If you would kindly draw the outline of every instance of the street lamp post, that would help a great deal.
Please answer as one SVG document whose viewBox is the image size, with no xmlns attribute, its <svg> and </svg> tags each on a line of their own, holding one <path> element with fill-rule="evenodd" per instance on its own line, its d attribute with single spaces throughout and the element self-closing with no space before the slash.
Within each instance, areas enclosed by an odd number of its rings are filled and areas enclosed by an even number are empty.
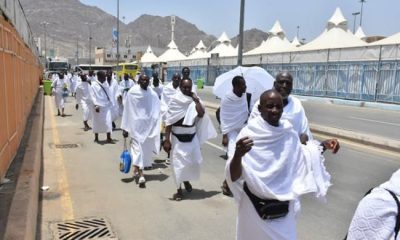
<svg viewBox="0 0 400 240">
<path fill-rule="evenodd" d="M 361 12 L 356 12 L 352 13 L 352 14 L 354 18 L 353 27 L 353 34 L 355 34 L 355 28 L 357 15 L 361 14 L 359 13 Z"/>
<path fill-rule="evenodd" d="M 243 37 L 244 20 L 244 16 L 245 0 L 241 0 L 240 15 L 240 22 L 239 31 L 238 48 L 238 56 L 237 65 L 240 66 L 242 65 L 243 51 Z"/>
<path fill-rule="evenodd" d="M 91 25 L 93 25 L 96 23 L 89 23 L 87 22 L 84 24 L 88 25 L 89 29 L 89 67 L 91 70 L 91 59 L 92 61 L 91 57 L 92 37 L 92 32 Z"/>
<path fill-rule="evenodd" d="M 39 24 L 43 25 L 44 29 L 44 56 L 47 62 L 47 30 L 46 26 L 50 23 L 44 21 Z"/>
<path fill-rule="evenodd" d="M 297 26 L 297 31 L 296 35 L 299 40 L 299 32 L 300 26 Z"/>
<path fill-rule="evenodd" d="M 119 28 L 119 0 L 117 0 L 117 65 L 118 67 L 120 57 L 119 48 L 119 39 L 120 35 Z"/>
<path fill-rule="evenodd" d="M 360 16 L 360 28 L 362 26 L 362 22 L 363 10 L 363 4 L 367 1 L 365 0 L 360 0 L 361 5 Z"/>
</svg>

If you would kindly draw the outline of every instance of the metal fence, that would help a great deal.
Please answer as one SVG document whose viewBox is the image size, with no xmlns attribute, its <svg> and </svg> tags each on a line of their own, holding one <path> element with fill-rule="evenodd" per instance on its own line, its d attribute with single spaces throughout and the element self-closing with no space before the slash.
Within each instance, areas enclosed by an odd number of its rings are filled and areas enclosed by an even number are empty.
<svg viewBox="0 0 400 240">
<path fill-rule="evenodd" d="M 303 95 L 338 98 L 351 100 L 376 101 L 400 104 L 400 60 L 388 60 L 383 61 L 326 62 L 306 63 L 292 63 L 264 64 L 258 65 L 274 76 L 281 71 L 285 70 L 291 72 L 294 78 L 294 86 L 293 93 Z M 217 76 L 236 67 L 235 65 L 205 65 L 200 66 L 190 66 L 191 72 L 191 78 L 195 81 L 199 79 L 204 79 L 206 85 L 212 86 Z M 182 66 L 167 67 L 167 79 L 169 82 L 172 77 L 173 73 L 181 71 Z"/>
</svg>

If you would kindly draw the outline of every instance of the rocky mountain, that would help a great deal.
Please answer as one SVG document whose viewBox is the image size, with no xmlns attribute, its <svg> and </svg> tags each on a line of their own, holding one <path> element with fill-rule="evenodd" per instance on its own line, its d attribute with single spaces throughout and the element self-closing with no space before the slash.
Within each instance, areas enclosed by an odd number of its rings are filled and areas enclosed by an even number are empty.
<svg viewBox="0 0 400 240">
<path fill-rule="evenodd" d="M 116 25 L 117 18 L 96 7 L 85 5 L 78 0 L 20 0 L 33 32 L 35 36 L 41 38 L 42 47 L 44 50 L 44 38 L 46 31 L 46 50 L 55 49 L 56 53 L 61 56 L 74 57 L 78 46 L 80 57 L 88 57 L 89 47 L 89 36 L 92 35 L 92 56 L 94 56 L 94 46 L 109 48 L 112 46 L 112 30 Z M 125 24 L 121 21 L 119 22 L 120 30 L 120 46 L 123 48 L 128 41 L 134 49 L 144 50 L 148 45 L 152 46 L 154 52 L 159 55 L 165 50 L 171 38 L 170 17 L 163 17 L 144 14 L 129 24 Z M 207 47 L 217 38 L 200 30 L 193 24 L 188 22 L 176 16 L 175 35 L 175 40 L 180 50 L 184 53 L 190 52 L 195 45 L 202 39 Z M 262 40 L 266 39 L 266 33 L 256 29 L 252 29 L 245 32 L 245 43 L 244 50 L 246 51 L 259 45 Z M 236 41 L 233 38 L 235 46 Z"/>
<path fill-rule="evenodd" d="M 257 47 L 261 44 L 261 42 L 267 39 L 268 35 L 267 33 L 255 28 L 252 29 L 244 31 L 243 44 L 244 42 L 243 51 L 246 52 Z M 237 36 L 231 39 L 232 43 L 235 47 L 238 43 L 238 36 Z"/>
</svg>

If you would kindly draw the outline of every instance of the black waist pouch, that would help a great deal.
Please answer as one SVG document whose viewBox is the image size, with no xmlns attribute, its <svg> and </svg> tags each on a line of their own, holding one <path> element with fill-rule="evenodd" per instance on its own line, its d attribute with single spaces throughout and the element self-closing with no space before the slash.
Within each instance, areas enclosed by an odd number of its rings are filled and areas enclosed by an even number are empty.
<svg viewBox="0 0 400 240">
<path fill-rule="evenodd" d="M 196 133 L 190 134 L 176 134 L 172 132 L 172 136 L 173 135 L 181 142 L 191 142 L 193 139 Z"/>
<path fill-rule="evenodd" d="M 245 181 L 243 188 L 247 195 L 251 201 L 256 211 L 260 217 L 261 218 L 265 220 L 268 219 L 275 219 L 280 218 L 286 216 L 289 210 L 289 201 L 269 200 L 265 200 L 260 198 L 256 196 L 252 193 L 251 192 L 247 186 L 246 182 Z"/>
</svg>

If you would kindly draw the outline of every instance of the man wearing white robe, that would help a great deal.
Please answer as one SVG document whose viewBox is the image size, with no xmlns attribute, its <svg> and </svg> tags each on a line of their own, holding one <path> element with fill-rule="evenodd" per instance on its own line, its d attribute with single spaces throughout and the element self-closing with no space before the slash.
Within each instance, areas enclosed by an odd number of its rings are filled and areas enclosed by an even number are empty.
<svg viewBox="0 0 400 240">
<path fill-rule="evenodd" d="M 161 96 L 161 111 L 162 121 L 165 122 L 166 115 L 168 108 L 169 101 L 171 100 L 171 99 L 179 89 L 179 85 L 181 78 L 180 74 L 179 73 L 175 73 L 172 78 L 172 81 L 166 85 L 163 89 Z"/>
<path fill-rule="evenodd" d="M 330 185 L 330 176 L 324 167 L 323 149 L 331 149 L 335 154 L 339 149 L 339 143 L 334 139 L 325 141 L 321 143 L 314 141 L 308 141 L 306 145 L 301 144 L 298 136 L 289 121 L 280 119 L 283 111 L 283 105 L 282 98 L 276 90 L 269 90 L 261 95 L 259 109 L 261 115 L 249 121 L 247 126 L 239 133 L 233 158 L 229 159 L 226 165 L 226 178 L 238 206 L 237 229 L 236 240 L 271 240 L 275 239 L 286 240 L 296 240 L 296 223 L 293 202 L 301 195 L 312 192 L 316 193 L 316 197 L 324 198 Z M 246 185 L 251 195 L 267 201 L 278 200 L 280 204 L 286 204 L 286 211 L 275 212 L 278 215 L 272 216 L 270 212 L 257 212 L 248 192 L 244 189 Z"/>
<path fill-rule="evenodd" d="M 221 124 L 220 125 L 223 136 L 222 141 L 222 145 L 228 149 L 227 154 L 228 159 L 232 157 L 235 149 L 236 142 L 236 138 L 241 129 L 247 124 L 249 113 L 249 104 L 247 99 L 246 88 L 246 82 L 242 76 L 237 76 L 232 79 L 232 91 L 227 93 L 221 100 L 220 115 Z M 224 195 L 230 196 L 232 195 L 227 184 L 225 180 L 221 187 Z"/>
<path fill-rule="evenodd" d="M 87 79 L 89 82 L 96 81 L 97 79 L 95 74 L 93 70 L 89 70 L 88 76 Z"/>
<path fill-rule="evenodd" d="M 140 187 L 145 187 L 145 177 L 143 172 L 143 168 L 152 166 L 152 156 L 159 153 L 160 145 L 159 130 L 160 132 L 160 101 L 156 93 L 149 87 L 149 77 L 145 75 L 141 75 L 138 81 L 138 85 L 133 86 L 128 92 L 126 98 L 124 110 L 122 117 L 121 127 L 124 137 L 128 137 L 128 132 L 132 138 L 130 151 L 132 158 L 133 170 L 135 178 L 139 177 L 138 182 Z"/>
<path fill-rule="evenodd" d="M 114 79 L 112 75 L 112 71 L 108 71 L 106 74 L 107 81 L 109 85 L 110 91 L 110 97 L 112 104 L 111 108 L 112 122 L 112 126 L 114 130 L 116 127 L 115 121 L 119 118 L 120 114 L 118 98 L 120 93 L 120 89 L 116 79 Z"/>
<path fill-rule="evenodd" d="M 83 118 L 84 127 L 84 131 L 87 131 L 91 129 L 89 125 L 88 124 L 88 120 L 92 120 L 92 115 L 93 103 L 90 94 L 90 89 L 91 87 L 90 82 L 87 81 L 87 76 L 85 75 L 80 76 L 81 80 L 76 89 L 76 105 L 75 107 L 78 111 L 79 105 L 81 105 Z"/>
<path fill-rule="evenodd" d="M 97 71 L 97 80 L 92 81 L 90 91 L 91 98 L 94 105 L 92 112 L 93 122 L 93 131 L 95 135 L 95 142 L 99 142 L 98 135 L 100 133 L 107 133 L 107 143 L 114 143 L 111 137 L 112 127 L 112 122 L 111 109 L 112 105 L 111 96 L 108 83 L 106 80 L 106 75 L 104 71 Z"/>
<path fill-rule="evenodd" d="M 189 79 L 183 79 L 180 83 L 180 88 L 170 101 L 168 110 L 165 121 L 166 127 L 165 140 L 163 144 L 163 148 L 167 153 L 171 151 L 172 167 L 174 177 L 178 192 L 173 195 L 173 199 L 178 201 L 182 199 L 183 195 L 181 187 L 182 181 L 187 192 L 192 192 L 192 187 L 189 181 L 198 180 L 200 176 L 200 167 L 202 162 L 202 158 L 200 149 L 200 145 L 209 139 L 217 136 L 215 129 L 212 124 L 210 119 L 206 113 L 204 108 L 196 94 L 192 92 L 192 81 Z"/>
<path fill-rule="evenodd" d="M 75 97 L 76 89 L 78 82 L 78 78 L 77 73 L 73 73 L 72 76 L 70 72 L 69 74 L 69 82 L 71 94 L 74 98 Z"/>
<path fill-rule="evenodd" d="M 65 98 L 67 97 L 69 90 L 69 85 L 63 73 L 59 73 L 57 78 L 52 82 L 51 89 L 51 94 L 54 95 L 55 99 L 55 103 L 57 110 L 58 114 L 56 115 L 60 116 L 65 117 L 64 108 Z M 61 113 L 60 115 L 60 111 L 61 109 Z"/>
<path fill-rule="evenodd" d="M 125 73 L 123 78 L 119 83 L 119 89 L 118 101 L 120 104 L 120 109 L 119 107 L 120 115 L 122 115 L 123 111 L 124 102 L 126 97 L 126 95 L 130 88 L 134 86 L 136 84 L 131 78 L 130 80 L 129 74 Z"/>
<path fill-rule="evenodd" d="M 282 95 L 284 107 L 283 111 L 282 118 L 288 120 L 293 126 L 293 127 L 298 134 L 300 138 L 302 143 L 305 143 L 308 139 L 311 140 L 313 139 L 312 135 L 310 131 L 308 120 L 305 114 L 305 112 L 300 100 L 295 97 L 290 95 L 293 87 L 293 78 L 290 73 L 286 72 L 280 72 L 276 77 L 274 84 L 274 89 L 278 91 Z M 255 104 L 250 115 L 249 119 L 255 118 L 261 114 L 258 110 L 259 100 Z"/>
<path fill-rule="evenodd" d="M 395 197 L 400 201 L 400 170 L 397 170 L 388 181 L 375 188 L 361 200 L 356 210 L 351 222 L 348 233 L 347 240 L 356 240 L 373 239 L 386 240 L 390 239 L 393 240 L 400 239 L 397 234 L 399 233 L 395 231 L 396 219 L 399 214 L 398 207 L 396 203 Z M 391 191 L 394 195 L 393 197 L 389 191 Z"/>
<path fill-rule="evenodd" d="M 160 85 L 160 79 L 158 77 L 158 73 L 156 72 L 154 72 L 151 81 L 150 79 L 152 89 L 156 92 L 159 97 L 160 100 L 161 98 L 161 96 L 163 91 L 163 87 L 164 86 Z"/>
<path fill-rule="evenodd" d="M 123 96 L 124 99 L 126 94 L 129 90 L 129 89 L 135 85 L 135 83 L 131 78 L 130 80 L 129 74 L 125 73 L 122 82 L 121 80 L 119 84 L 120 88 L 120 95 Z"/>
</svg>

